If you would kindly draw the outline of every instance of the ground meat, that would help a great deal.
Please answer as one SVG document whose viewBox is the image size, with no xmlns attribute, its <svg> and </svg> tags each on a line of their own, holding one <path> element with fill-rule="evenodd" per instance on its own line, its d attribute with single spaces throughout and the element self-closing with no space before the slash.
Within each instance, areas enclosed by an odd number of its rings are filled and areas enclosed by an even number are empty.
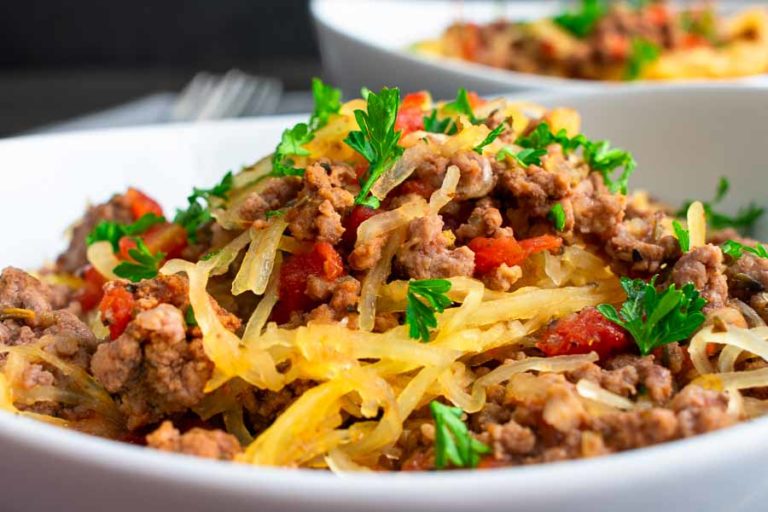
<svg viewBox="0 0 768 512">
<path fill-rule="evenodd" d="M 485 197 L 478 202 L 466 222 L 459 227 L 455 232 L 458 239 L 466 242 L 477 237 L 513 236 L 514 234 L 511 228 L 502 228 L 503 218 L 502 214 L 494 205 L 493 201 Z"/>
<path fill-rule="evenodd" d="M 594 235 L 602 239 L 606 239 L 612 236 L 623 219 L 626 200 L 624 196 L 611 193 L 605 185 L 601 176 L 597 173 L 591 173 L 588 178 L 580 182 L 574 189 L 570 201 L 572 206 L 574 218 L 574 229 L 579 233 L 587 235 Z"/>
<path fill-rule="evenodd" d="M 234 436 L 220 430 L 208 430 L 200 428 L 193 428 L 182 435 L 173 425 L 170 421 L 164 421 L 159 428 L 146 436 L 147 446 L 163 451 L 221 460 L 231 460 L 242 451 L 240 444 Z"/>
<path fill-rule="evenodd" d="M 671 282 L 680 287 L 688 283 L 692 283 L 696 289 L 700 291 L 703 297 L 708 301 L 705 310 L 714 310 L 724 306 L 728 297 L 728 284 L 724 272 L 723 255 L 719 247 L 711 245 L 704 246 L 695 248 L 681 257 L 675 264 L 672 270 L 671 277 Z"/>
<path fill-rule="evenodd" d="M 156 307 L 160 304 L 170 304 L 181 310 L 185 310 L 189 305 L 189 288 L 187 279 L 180 275 L 162 275 L 162 274 L 152 279 L 143 280 L 137 284 L 133 285 L 127 285 L 127 288 L 134 291 L 134 298 L 139 309 L 144 310 L 152 309 Z"/>
<path fill-rule="evenodd" d="M 416 279 L 441 278 L 457 276 L 472 276 L 474 269 L 474 253 L 467 247 L 449 249 L 449 240 L 442 234 L 443 220 L 439 215 L 434 214 L 413 220 L 409 225 L 405 244 L 397 253 L 397 261 L 409 277 Z"/>
<path fill-rule="evenodd" d="M 525 455 L 531 453 L 535 447 L 536 443 L 536 436 L 530 428 L 521 426 L 513 420 L 511 420 L 503 424 L 489 424 L 488 431 L 493 444 L 494 456 L 497 460 L 505 460 L 509 459 L 511 455 Z"/>
<path fill-rule="evenodd" d="M 586 379 L 599 385 L 603 388 L 613 393 L 626 397 L 636 396 L 639 377 L 637 369 L 630 365 L 625 366 L 612 370 L 606 370 L 593 363 L 589 363 L 576 370 L 567 374 L 568 379 L 575 383 L 582 379 Z"/>
<path fill-rule="evenodd" d="M 387 240 L 387 236 L 378 236 L 365 243 L 357 244 L 348 257 L 348 261 L 351 268 L 355 270 L 362 271 L 371 269 L 379 260 L 381 256 L 381 252 L 386 244 Z"/>
<path fill-rule="evenodd" d="M 257 192 L 250 193 L 243 201 L 239 207 L 238 215 L 245 221 L 250 222 L 257 220 L 265 220 L 265 211 L 280 209 L 287 203 L 295 198 L 301 188 L 302 181 L 297 177 L 286 177 L 284 178 L 268 178 L 261 184 Z"/>
<path fill-rule="evenodd" d="M 87 264 L 86 253 L 87 248 L 86 237 L 100 221 L 106 220 L 124 223 L 130 223 L 134 221 L 131 209 L 124 195 L 115 195 L 108 202 L 95 206 L 89 207 L 84 216 L 73 228 L 69 247 L 58 258 L 56 262 L 57 270 L 64 272 L 74 273 Z"/>
<path fill-rule="evenodd" d="M 329 305 L 333 312 L 340 318 L 351 312 L 356 311 L 360 293 L 360 282 L 353 277 L 349 276 L 342 277 L 332 282 L 317 276 L 309 276 L 307 283 L 307 288 L 306 293 L 311 299 L 321 302 L 329 301 Z"/>
<path fill-rule="evenodd" d="M 453 165 L 457 166 L 460 172 L 460 177 L 456 191 L 456 195 L 459 200 L 482 197 L 487 195 L 495 186 L 497 178 L 493 171 L 490 161 L 485 157 L 473 151 L 459 152 L 450 159 L 449 166 Z"/>
<path fill-rule="evenodd" d="M 183 314 L 180 310 L 169 304 L 161 304 L 154 308 L 138 313 L 122 335 L 113 341 L 99 346 L 91 361 L 91 373 L 110 393 L 117 394 L 118 405 L 127 419 L 127 427 L 131 430 L 157 421 L 167 414 L 181 412 L 194 405 L 203 397 L 203 387 L 212 374 L 213 365 L 205 355 L 200 337 L 188 341 Z"/>
<path fill-rule="evenodd" d="M 337 244 L 344 232 L 341 219 L 348 214 L 354 204 L 354 195 L 359 189 L 354 169 L 345 164 L 331 164 L 324 159 L 307 167 L 304 176 L 304 187 L 299 194 L 296 206 L 288 211 L 285 218 L 289 223 L 289 229 L 293 236 L 300 240 L 314 240 Z"/>
<path fill-rule="evenodd" d="M 627 354 L 616 357 L 607 362 L 606 366 L 609 370 L 630 371 L 625 369 L 630 368 L 634 369 L 637 376 L 637 382 L 641 383 L 651 400 L 656 403 L 662 404 L 667 402 L 671 397 L 674 389 L 672 376 L 670 370 L 655 363 L 653 356 L 642 357 Z"/>
<path fill-rule="evenodd" d="M 267 428 L 277 417 L 281 413 L 303 394 L 310 389 L 316 386 L 316 382 L 305 380 L 292 381 L 278 392 L 251 388 L 253 392 L 252 396 L 244 402 L 245 407 L 255 431 L 259 432 Z"/>
<path fill-rule="evenodd" d="M 679 256 L 680 252 L 678 242 L 673 236 L 664 234 L 661 223 L 664 218 L 663 212 L 658 211 L 643 217 L 638 217 L 625 220 L 616 226 L 615 234 L 611 237 L 606 247 L 606 251 L 614 260 L 614 269 L 623 275 L 629 272 L 651 274 L 658 272 L 663 263 L 670 261 Z"/>
<path fill-rule="evenodd" d="M 38 315 L 58 309 L 62 309 L 67 306 L 67 296 L 60 289 L 47 285 L 24 271 L 13 267 L 6 267 L 0 275 L 0 308 L 17 308 L 33 310 Z"/>
<path fill-rule="evenodd" d="M 752 296 L 749 304 L 765 323 L 768 323 L 768 292 L 761 292 L 763 293 L 758 293 Z"/>
<path fill-rule="evenodd" d="M 523 211 L 530 217 L 546 217 L 554 203 L 570 195 L 570 184 L 564 175 L 549 171 L 536 165 L 524 167 L 518 165 L 506 169 L 499 175 L 499 188 L 514 197 L 518 204 L 519 209 Z"/>
<path fill-rule="evenodd" d="M 681 437 L 689 437 L 726 427 L 735 423 L 737 419 L 727 413 L 727 397 L 722 393 L 704 389 L 695 385 L 689 385 L 679 392 L 673 399 L 670 406 L 677 414 L 679 421 L 679 428 Z"/>
<path fill-rule="evenodd" d="M 637 448 L 672 440 L 678 437 L 678 421 L 674 412 L 667 409 L 656 408 L 603 415 L 597 418 L 594 423 L 596 429 L 602 436 L 605 444 L 612 452 Z"/>
<path fill-rule="evenodd" d="M 749 253 L 745 253 L 737 260 L 729 263 L 725 272 L 729 290 L 731 295 L 748 303 L 755 294 L 759 294 L 768 291 L 768 259 L 759 257 Z"/>
<path fill-rule="evenodd" d="M 495 268 L 482 276 L 483 283 L 490 289 L 497 291 L 501 291 L 505 292 L 510 290 L 515 283 L 521 278 L 522 278 L 523 272 L 521 267 L 516 265 L 511 267 L 503 263 L 500 266 Z"/>
</svg>

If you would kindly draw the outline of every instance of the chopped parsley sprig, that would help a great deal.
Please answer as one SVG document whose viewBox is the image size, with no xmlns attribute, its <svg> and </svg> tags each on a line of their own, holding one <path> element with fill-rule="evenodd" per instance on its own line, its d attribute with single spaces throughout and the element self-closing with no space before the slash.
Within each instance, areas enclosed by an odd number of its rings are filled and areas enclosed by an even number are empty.
<svg viewBox="0 0 768 512">
<path fill-rule="evenodd" d="M 683 228 L 679 221 L 674 220 L 673 223 L 673 228 L 679 243 L 682 252 L 687 253 L 690 249 L 690 235 L 689 230 Z"/>
<path fill-rule="evenodd" d="M 447 103 L 443 106 L 445 110 L 458 114 L 464 115 L 469 119 L 472 124 L 478 124 L 480 121 L 475 115 L 469 98 L 468 91 L 462 87 L 457 91 L 457 95 L 455 100 Z"/>
<path fill-rule="evenodd" d="M 526 167 L 530 165 L 541 165 L 541 157 L 547 154 L 547 149 L 540 149 L 526 148 L 516 153 L 513 148 L 506 146 L 497 153 L 497 160 L 501 161 L 509 157 L 514 158 L 517 162 Z"/>
<path fill-rule="evenodd" d="M 115 275 L 129 280 L 133 282 L 138 282 L 144 279 L 150 279 L 158 276 L 159 266 L 166 256 L 164 252 L 152 253 L 142 239 L 137 237 L 133 239 L 136 244 L 136 247 L 127 251 L 133 261 L 128 261 L 122 262 L 114 268 Z"/>
<path fill-rule="evenodd" d="M 717 206 L 726 196 L 730 188 L 730 184 L 727 178 L 721 177 L 719 181 L 715 196 L 711 201 L 703 202 L 707 223 L 712 229 L 717 230 L 728 228 L 734 228 L 745 234 L 749 234 L 753 229 L 755 224 L 762 216 L 766 210 L 752 203 L 747 206 L 740 209 L 737 214 L 733 216 L 721 213 L 715 210 Z M 685 217 L 688 209 L 692 201 L 686 201 L 676 213 L 677 217 Z"/>
<path fill-rule="evenodd" d="M 492 452 L 489 447 L 472 436 L 462 418 L 463 412 L 460 408 L 448 406 L 434 400 L 430 404 L 430 411 L 435 422 L 435 469 L 444 469 L 450 464 L 458 468 L 473 468 L 477 466 L 480 460 L 480 455 Z"/>
<path fill-rule="evenodd" d="M 754 247 L 752 247 L 733 240 L 728 240 L 721 245 L 722 252 L 735 260 L 737 260 L 742 257 L 745 252 L 750 253 L 761 258 L 768 259 L 768 247 L 758 242 Z"/>
<path fill-rule="evenodd" d="M 505 123 L 501 123 L 501 124 L 489 132 L 489 134 L 477 145 L 472 150 L 478 154 L 482 155 L 483 150 L 486 146 L 490 144 L 498 138 L 504 130 L 507 127 Z"/>
<path fill-rule="evenodd" d="M 188 198 L 188 205 L 186 209 L 177 209 L 173 222 L 183 227 L 187 231 L 188 239 L 192 242 L 196 241 L 198 228 L 212 219 L 210 211 L 211 199 L 216 198 L 226 200 L 234 182 L 232 171 L 226 173 L 220 182 L 208 189 L 193 188 L 193 192 Z"/>
<path fill-rule="evenodd" d="M 554 226 L 557 231 L 561 232 L 564 230 L 566 222 L 566 214 L 562 203 L 556 203 L 550 210 L 547 216 L 552 221 Z"/>
<path fill-rule="evenodd" d="M 642 355 L 648 355 L 656 348 L 669 343 L 686 339 L 692 335 L 705 321 L 705 315 L 701 312 L 706 302 L 690 282 L 679 289 L 673 284 L 660 293 L 655 288 L 656 275 L 647 283 L 640 279 L 633 280 L 626 277 L 620 279 L 622 287 L 628 296 L 618 313 L 612 305 L 604 304 L 597 306 L 598 311 L 609 320 L 627 330 L 633 337 Z"/>
<path fill-rule="evenodd" d="M 450 281 L 442 279 L 426 279 L 409 281 L 406 299 L 406 310 L 405 315 L 406 323 L 409 327 L 409 336 L 414 339 L 419 339 L 423 342 L 428 342 L 430 338 L 430 329 L 437 327 L 435 312 L 442 312 L 453 303 L 445 294 L 451 289 Z"/>
<path fill-rule="evenodd" d="M 86 244 L 89 245 L 99 241 L 109 241 L 116 253 L 119 249 L 119 240 L 125 236 L 135 236 L 144 233 L 151 227 L 157 224 L 164 223 L 166 219 L 153 213 L 147 213 L 132 224 L 124 224 L 117 222 L 104 220 L 98 223 L 90 233 L 86 236 Z"/>
<path fill-rule="evenodd" d="M 603 0 L 582 0 L 579 11 L 570 12 L 566 12 L 554 17 L 553 22 L 576 37 L 580 38 L 584 38 L 591 34 L 598 20 L 606 14 L 606 8 Z"/>
<path fill-rule="evenodd" d="M 581 147 L 584 159 L 593 171 L 597 171 L 602 175 L 604 183 L 612 193 L 620 192 L 626 195 L 628 188 L 628 180 L 636 168 L 637 164 L 632 155 L 627 151 L 617 148 L 612 148 L 609 141 L 603 140 L 592 141 L 582 134 L 569 138 L 565 129 L 560 129 L 557 133 L 553 133 L 547 122 L 541 122 L 529 134 L 518 137 L 516 144 L 524 148 L 536 150 L 545 150 L 551 144 L 558 144 L 562 147 L 565 154 L 572 152 Z M 617 178 L 613 175 L 619 169 L 623 170 Z"/>
<path fill-rule="evenodd" d="M 293 176 L 300 176 L 304 175 L 304 169 L 294 167 L 294 158 L 298 156 L 306 156 L 311 154 L 303 147 L 314 139 L 316 131 L 326 125 L 331 115 L 339 112 L 341 105 L 341 94 L 340 90 L 326 84 L 318 78 L 314 78 L 312 82 L 312 89 L 314 101 L 314 109 L 308 123 L 298 123 L 292 127 L 284 130 L 272 158 L 272 170 L 269 175 L 274 177 Z"/>
<path fill-rule="evenodd" d="M 369 92 L 367 99 L 367 107 L 365 111 L 359 109 L 355 111 L 355 117 L 360 130 L 350 132 L 343 141 L 363 156 L 369 163 L 369 169 L 361 179 L 361 189 L 355 200 L 356 204 L 367 206 L 374 209 L 379 207 L 380 201 L 374 196 L 370 195 L 371 188 L 384 172 L 390 169 L 403 153 L 403 148 L 398 145 L 402 133 L 395 130 L 395 123 L 400 103 L 400 92 L 398 88 L 385 88 L 380 89 L 379 93 Z"/>
<path fill-rule="evenodd" d="M 629 81 L 638 79 L 649 64 L 657 60 L 661 54 L 661 50 L 658 45 L 650 41 L 640 38 L 636 38 L 631 41 L 631 46 L 625 69 L 624 79 Z"/>
</svg>

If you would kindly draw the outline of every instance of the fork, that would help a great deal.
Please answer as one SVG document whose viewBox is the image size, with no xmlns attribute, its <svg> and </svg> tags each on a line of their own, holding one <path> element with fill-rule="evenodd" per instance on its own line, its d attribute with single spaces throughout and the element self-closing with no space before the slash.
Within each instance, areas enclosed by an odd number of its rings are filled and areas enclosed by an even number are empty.
<svg viewBox="0 0 768 512">
<path fill-rule="evenodd" d="M 199 72 L 179 94 L 171 110 L 170 117 L 171 121 L 197 121 L 241 117 L 247 115 L 267 115 L 275 112 L 281 98 L 283 89 L 281 81 L 274 78 L 249 75 L 237 69 L 233 69 L 222 75 L 216 75 L 206 72 Z"/>
</svg>

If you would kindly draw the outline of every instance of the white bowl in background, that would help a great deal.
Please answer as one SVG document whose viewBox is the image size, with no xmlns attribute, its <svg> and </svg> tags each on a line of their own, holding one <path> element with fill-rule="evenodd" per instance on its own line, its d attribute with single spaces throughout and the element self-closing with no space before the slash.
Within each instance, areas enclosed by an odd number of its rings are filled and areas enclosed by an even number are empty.
<svg viewBox="0 0 768 512">
<path fill-rule="evenodd" d="M 18 512 L 35 510 L 132 512 L 221 510 L 226 512 L 279 511 L 323 512 L 398 511 L 576 512 L 674 510 L 678 512 L 743 512 L 763 509 L 768 495 L 768 418 L 691 439 L 595 459 L 495 470 L 392 474 L 353 474 L 338 476 L 326 472 L 252 467 L 173 455 L 87 436 L 2 412 L 0 418 L 0 473 L 4 479 L 0 509 Z M 181 205 L 192 186 L 214 183 L 228 169 L 236 169 L 273 150 L 283 128 L 297 119 L 293 117 L 126 129 L 0 140 L 0 165 L 3 170 L 0 201 L 0 218 L 4 219 L 0 263 L 34 268 L 60 249 L 64 227 L 80 214 L 86 200 L 101 201 L 132 184 L 157 197 L 166 209 Z M 673 204 L 690 197 L 710 197 L 720 174 L 730 177 L 733 190 L 724 208 L 731 210 L 750 201 L 768 204 L 765 151 L 768 140 L 768 90 L 728 87 L 690 87 L 534 97 L 549 105 L 570 105 L 582 111 L 586 133 L 632 150 L 640 164 L 631 184 L 645 187 Z M 768 238 L 765 221 L 760 234 Z"/>
<path fill-rule="evenodd" d="M 461 1 L 451 0 L 311 0 L 310 10 L 315 21 L 324 68 L 331 79 L 349 94 L 356 94 L 363 85 L 375 90 L 386 85 L 398 85 L 405 91 L 429 90 L 439 97 L 452 97 L 459 86 L 485 94 L 529 90 L 603 90 L 647 87 L 656 82 L 606 82 L 560 78 L 505 70 L 459 60 L 426 56 L 409 50 L 410 45 L 423 40 L 437 38 L 450 24 L 458 19 L 480 22 L 488 22 L 502 17 L 513 20 L 536 19 L 556 14 L 562 10 L 564 2 L 551 0 L 505 2 L 494 0 Z M 768 74 L 718 82 L 760 85 L 768 85 Z M 723 11 L 730 12 L 756 3 L 735 1 L 723 5 Z M 675 84 L 702 82 L 692 80 Z"/>
</svg>

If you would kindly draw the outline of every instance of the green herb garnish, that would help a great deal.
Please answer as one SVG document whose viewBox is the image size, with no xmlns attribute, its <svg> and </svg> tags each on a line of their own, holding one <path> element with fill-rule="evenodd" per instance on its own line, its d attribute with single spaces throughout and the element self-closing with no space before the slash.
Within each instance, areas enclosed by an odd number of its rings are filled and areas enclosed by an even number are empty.
<svg viewBox="0 0 768 512">
<path fill-rule="evenodd" d="M 141 238 L 133 238 L 137 248 L 128 249 L 128 255 L 135 261 L 131 262 L 122 262 L 115 267 L 114 272 L 117 276 L 128 279 L 133 282 L 138 282 L 144 279 L 150 279 L 157 276 L 160 264 L 165 257 L 165 253 L 159 252 L 153 255 L 149 249 Z"/>
<path fill-rule="evenodd" d="M 193 308 L 190 305 L 186 310 L 184 316 L 186 324 L 190 327 L 197 327 L 198 325 L 194 312 Z"/>
<path fill-rule="evenodd" d="M 657 60 L 662 53 L 658 45 L 645 39 L 636 38 L 632 40 L 630 52 L 626 65 L 624 79 L 629 81 L 638 79 L 646 67 L 651 63 Z"/>
<path fill-rule="evenodd" d="M 437 327 L 435 312 L 443 312 L 445 308 L 451 305 L 452 301 L 445 295 L 451 288 L 451 282 L 444 279 L 427 279 L 410 281 L 408 285 L 405 317 L 406 323 L 409 327 L 409 336 L 414 339 L 419 339 L 423 342 L 428 342 L 430 338 L 430 329 Z"/>
<path fill-rule="evenodd" d="M 735 260 L 739 259 L 746 252 L 762 258 L 768 259 L 768 248 L 764 245 L 758 242 L 755 247 L 752 247 L 733 240 L 728 240 L 721 245 L 722 252 Z"/>
<path fill-rule="evenodd" d="M 460 408 L 448 406 L 434 400 L 430 404 L 430 411 L 435 422 L 435 467 L 440 470 L 447 467 L 449 463 L 458 468 L 473 468 L 477 466 L 480 460 L 480 455 L 490 453 L 491 448 L 479 441 L 472 436 L 462 418 L 463 412 Z"/>
<path fill-rule="evenodd" d="M 127 236 L 135 236 L 144 233 L 151 227 L 157 224 L 164 223 L 166 219 L 153 213 L 147 213 L 132 224 L 126 224 L 110 221 L 100 221 L 86 237 L 86 244 L 89 245 L 99 241 L 109 241 L 116 253 L 119 249 L 119 242 L 122 237 Z"/>
<path fill-rule="evenodd" d="M 269 210 L 265 212 L 265 218 L 268 219 L 284 215 L 287 211 L 284 209 L 278 209 L 274 210 Z"/>
<path fill-rule="evenodd" d="M 341 108 L 341 91 L 338 89 L 326 84 L 318 78 L 313 78 L 312 83 L 312 89 L 314 101 L 314 109 L 310 119 L 309 126 L 313 132 L 327 125 L 330 116 L 339 112 Z"/>
<path fill-rule="evenodd" d="M 438 119 L 437 114 L 437 109 L 433 109 L 429 116 L 424 116 L 423 119 L 424 127 L 425 131 L 433 133 L 443 133 L 451 135 L 456 133 L 458 129 L 454 120 L 450 118 Z"/>
<path fill-rule="evenodd" d="M 677 221 L 673 221 L 673 228 L 679 243 L 682 252 L 687 253 L 690 249 L 690 234 L 688 230 L 682 227 L 682 225 Z"/>
<path fill-rule="evenodd" d="M 584 38 L 591 34 L 598 20 L 605 15 L 606 9 L 604 3 L 600 0 L 582 0 L 580 10 L 573 12 L 567 12 L 559 15 L 553 18 L 553 22 L 572 34 L 579 38 Z"/>
<path fill-rule="evenodd" d="M 501 124 L 489 132 L 489 134 L 477 145 L 472 150 L 478 154 L 482 155 L 483 148 L 492 143 L 503 132 L 506 127 L 506 123 L 501 123 Z"/>
<path fill-rule="evenodd" d="M 633 337 L 642 355 L 648 355 L 656 348 L 669 343 L 686 339 L 692 335 L 705 321 L 705 315 L 701 312 L 707 301 L 701 296 L 692 283 L 688 283 L 678 290 L 673 283 L 662 292 L 658 292 L 655 287 L 656 275 L 647 283 L 639 278 L 634 280 L 621 276 L 621 285 L 628 296 L 619 313 L 612 305 L 604 304 L 597 306 L 598 311 L 609 320 L 627 330 Z"/>
<path fill-rule="evenodd" d="M 467 90 L 464 88 L 460 88 L 457 93 L 456 99 L 453 101 L 445 104 L 444 107 L 447 111 L 459 114 L 464 115 L 469 119 L 472 124 L 478 124 L 479 120 L 475 115 L 469 99 Z"/>
<path fill-rule="evenodd" d="M 557 231 L 561 232 L 564 230 L 566 221 L 566 216 L 564 208 L 561 203 L 556 203 L 551 209 L 548 214 L 548 218 L 552 221 Z"/>
<path fill-rule="evenodd" d="M 367 206 L 374 209 L 379 207 L 380 202 L 375 196 L 369 195 L 372 187 L 382 174 L 392 167 L 403 152 L 403 148 L 398 145 L 401 133 L 394 129 L 400 102 L 400 92 L 398 88 L 385 88 L 378 93 L 370 92 L 367 99 L 367 110 L 355 110 L 355 118 L 361 130 L 350 132 L 343 141 L 363 156 L 370 164 L 368 170 L 361 179 L 361 189 L 355 200 L 356 204 Z"/>
<path fill-rule="evenodd" d="M 765 209 L 757 206 L 751 202 L 747 207 L 741 208 L 735 216 L 728 215 L 715 211 L 715 207 L 724 199 L 728 192 L 730 187 L 729 181 L 725 177 L 721 177 L 719 181 L 715 196 L 710 202 L 703 202 L 703 207 L 705 212 L 707 223 L 712 229 L 717 230 L 728 228 L 734 228 L 745 234 L 749 234 L 753 229 L 756 222 L 764 213 Z M 688 209 L 693 201 L 686 201 L 683 205 L 675 214 L 679 217 L 685 217 Z"/>
<path fill-rule="evenodd" d="M 508 146 L 501 149 L 497 154 L 497 160 L 501 161 L 509 157 L 513 158 L 523 166 L 526 167 L 530 165 L 541 165 L 541 157 L 547 154 L 547 149 L 541 149 L 525 148 L 515 154 L 514 150 Z"/>
<path fill-rule="evenodd" d="M 193 192 L 188 198 L 188 205 L 186 209 L 177 209 L 174 219 L 174 223 L 181 225 L 187 232 L 188 238 L 192 243 L 196 242 L 198 229 L 212 218 L 210 211 L 211 202 L 211 198 L 217 198 L 226 200 L 234 182 L 232 171 L 226 173 L 219 183 L 208 189 L 193 188 Z"/>
</svg>

